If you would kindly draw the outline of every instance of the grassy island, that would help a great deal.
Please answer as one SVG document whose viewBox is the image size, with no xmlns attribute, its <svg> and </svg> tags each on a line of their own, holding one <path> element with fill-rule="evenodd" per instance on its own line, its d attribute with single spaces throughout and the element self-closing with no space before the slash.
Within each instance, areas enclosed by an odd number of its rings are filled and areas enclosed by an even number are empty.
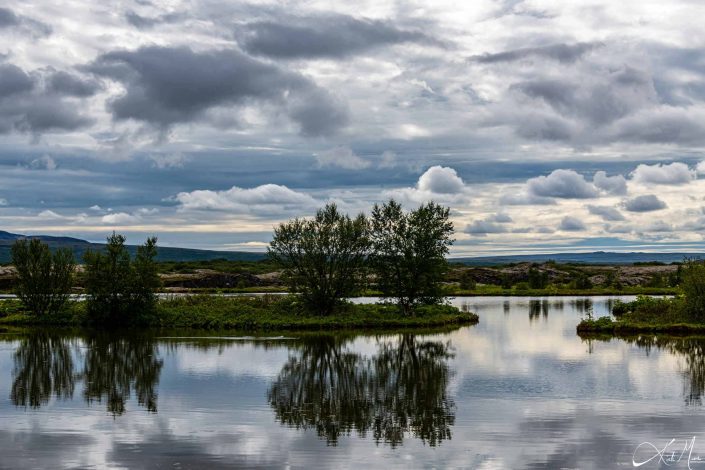
<svg viewBox="0 0 705 470">
<path fill-rule="evenodd" d="M 233 329 L 250 331 L 355 329 L 418 328 L 470 324 L 478 323 L 478 316 L 447 305 L 426 305 L 417 307 L 409 314 L 403 314 L 395 304 L 357 304 L 342 302 L 328 315 L 311 314 L 306 311 L 296 296 L 225 297 L 198 295 L 159 300 L 150 312 L 133 316 L 132 326 L 161 328 Z M 70 302 L 57 314 L 40 317 L 31 314 L 19 301 L 9 300 L 0 302 L 0 325 L 30 326 L 92 326 L 85 302 Z"/>
<path fill-rule="evenodd" d="M 582 320 L 577 327 L 578 334 L 583 335 L 601 334 L 618 335 L 622 336 L 643 333 L 663 333 L 675 335 L 705 334 L 705 322 L 701 317 L 690 310 L 685 296 L 679 296 L 671 298 L 656 298 L 645 296 L 639 296 L 635 301 L 626 303 L 617 303 L 613 309 L 614 319 L 607 317 L 595 319 L 590 318 Z"/>
</svg>

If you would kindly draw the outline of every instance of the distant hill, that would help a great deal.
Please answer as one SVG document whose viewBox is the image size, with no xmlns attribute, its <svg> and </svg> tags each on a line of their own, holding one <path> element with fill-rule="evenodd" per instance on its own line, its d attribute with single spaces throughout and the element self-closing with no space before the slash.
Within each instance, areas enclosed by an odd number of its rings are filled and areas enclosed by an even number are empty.
<svg viewBox="0 0 705 470">
<path fill-rule="evenodd" d="M 668 263 L 681 261 L 685 258 L 700 258 L 705 259 L 705 253 L 653 253 L 637 252 L 621 253 L 600 251 L 587 253 L 567 253 L 473 257 L 466 257 L 450 258 L 451 262 L 464 264 L 470 266 L 490 266 L 524 262 L 534 262 L 539 263 L 552 260 L 558 263 L 601 264 L 626 265 L 635 263 L 654 262 Z M 217 259 L 224 259 L 232 261 L 256 261 L 265 259 L 266 253 L 231 251 L 218 251 L 171 247 L 159 247 L 157 260 L 162 261 L 197 261 Z M 73 250 L 77 260 L 81 259 L 86 249 L 101 249 L 105 245 L 92 243 L 85 240 L 69 237 L 62 237 L 42 235 L 33 235 L 29 236 L 0 231 L 0 263 L 9 263 L 11 245 L 18 239 L 30 237 L 40 239 L 48 244 L 52 248 L 66 247 Z M 136 250 L 136 246 L 127 246 L 133 255 Z"/>
<path fill-rule="evenodd" d="M 103 249 L 104 244 L 91 243 L 85 240 L 69 237 L 61 237 L 41 235 L 27 235 L 15 234 L 0 230 L 0 263 L 9 263 L 11 259 L 11 246 L 16 240 L 24 238 L 37 238 L 48 244 L 52 249 L 63 248 L 68 248 L 72 250 L 77 260 L 81 260 L 85 251 L 89 248 L 95 250 Z M 224 259 L 232 261 L 256 261 L 266 258 L 266 253 L 230 251 L 217 251 L 170 247 L 159 247 L 157 261 L 195 261 L 217 259 Z M 133 256 L 137 247 L 131 244 L 128 248 Z"/>
<path fill-rule="evenodd" d="M 460 263 L 471 266 L 489 266 L 523 262 L 534 262 L 539 263 L 552 260 L 558 263 L 564 263 L 624 265 L 637 263 L 654 262 L 670 263 L 683 261 L 684 258 L 698 258 L 705 259 L 705 253 L 692 252 L 688 253 L 660 253 L 630 252 L 624 253 L 599 251 L 588 253 L 566 253 L 521 255 L 451 258 L 451 262 Z"/>
</svg>

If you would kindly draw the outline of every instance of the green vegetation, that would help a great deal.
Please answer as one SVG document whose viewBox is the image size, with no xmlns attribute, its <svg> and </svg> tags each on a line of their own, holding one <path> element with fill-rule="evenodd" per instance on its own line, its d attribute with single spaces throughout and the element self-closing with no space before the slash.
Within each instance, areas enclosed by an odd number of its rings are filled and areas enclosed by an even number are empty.
<svg viewBox="0 0 705 470">
<path fill-rule="evenodd" d="M 84 256 L 85 268 L 86 309 L 91 321 L 97 324 L 126 325 L 138 322 L 138 316 L 148 315 L 153 309 L 156 301 L 156 290 L 161 285 L 154 260 L 157 252 L 156 238 L 149 238 L 144 245 L 138 247 L 135 259 L 131 258 L 125 244 L 125 236 L 113 233 L 107 240 L 105 252 L 88 250 Z"/>
<path fill-rule="evenodd" d="M 698 332 L 705 332 L 705 265 L 702 261 L 690 260 L 683 265 L 681 286 L 682 294 L 671 298 L 656 298 L 645 296 L 639 296 L 635 301 L 627 303 L 617 303 L 614 307 L 612 312 L 617 320 L 606 317 L 596 319 L 588 318 L 581 321 L 577 328 L 579 334 L 605 333 L 612 334 L 622 334 L 644 332 L 691 333 Z"/>
<path fill-rule="evenodd" d="M 261 296 L 225 297 L 202 295 L 177 297 L 157 301 L 150 315 L 141 315 L 138 325 L 146 327 L 256 330 L 297 330 L 426 327 L 477 323 L 478 318 L 475 314 L 461 311 L 449 305 L 418 306 L 413 316 L 401 316 L 395 305 L 340 303 L 331 314 L 324 316 L 309 312 L 296 296 Z M 18 301 L 9 300 L 0 302 L 0 325 L 34 325 L 89 326 L 94 324 L 84 302 L 73 302 L 58 315 L 50 317 L 35 317 L 25 310 Z"/>
<path fill-rule="evenodd" d="M 268 252 L 271 259 L 283 267 L 284 279 L 291 291 L 300 295 L 308 310 L 324 315 L 330 315 L 345 297 L 353 296 L 361 290 L 364 279 L 364 268 L 368 247 L 368 225 L 365 216 L 361 214 L 354 219 L 340 213 L 335 204 L 329 204 L 317 212 L 314 218 L 309 220 L 297 218 L 279 225 L 275 230 Z"/>
<path fill-rule="evenodd" d="M 0 323 L 35 325 L 90 325 L 96 327 L 142 326 L 169 328 L 285 329 L 356 328 L 434 326 L 476 322 L 478 317 L 444 304 L 441 281 L 447 265 L 445 258 L 452 240 L 453 225 L 448 221 L 449 209 L 430 203 L 406 214 L 394 200 L 381 207 L 375 206 L 371 221 L 362 214 L 353 219 L 339 212 L 335 204 L 328 204 L 311 219 L 294 219 L 277 227 L 268 251 L 271 261 L 282 269 L 284 281 L 292 294 L 285 296 L 239 297 L 187 296 L 158 301 L 156 293 L 161 285 L 158 268 L 156 238 L 149 238 L 131 258 L 124 236 L 114 233 L 108 238 L 104 251 L 86 251 L 82 281 L 85 291 L 85 302 L 74 302 L 49 317 L 37 314 L 23 298 L 20 309 L 13 301 L 0 303 Z M 397 304 L 357 305 L 345 300 L 363 291 L 370 273 L 376 274 L 377 286 L 386 297 L 395 299 Z M 52 278 L 35 276 L 35 290 L 44 293 Z M 48 247 L 38 243 L 35 251 L 45 259 L 53 259 Z M 71 286 L 70 280 L 62 285 L 66 293 Z M 23 254 L 22 245 L 18 244 L 18 253 Z M 66 272 L 73 273 L 73 263 Z M 64 292 L 63 305 L 69 297 Z"/>
<path fill-rule="evenodd" d="M 18 281 L 15 287 L 15 293 L 27 310 L 39 317 L 58 314 L 64 306 L 69 298 L 75 266 L 73 255 L 70 250 L 62 249 L 51 252 L 48 245 L 37 239 L 28 240 L 22 239 L 15 242 L 12 248 L 12 258 L 18 274 Z"/>
<path fill-rule="evenodd" d="M 391 200 L 381 206 L 375 205 L 372 211 L 370 223 L 370 258 L 372 270 L 375 275 L 377 289 L 382 292 L 382 297 L 394 299 L 404 314 L 411 314 L 418 305 L 433 305 L 442 303 L 444 295 L 441 283 L 448 267 L 446 257 L 452 242 L 453 226 L 449 219 L 449 208 L 440 206 L 432 202 L 421 206 L 416 210 L 406 213 L 397 202 Z"/>
</svg>

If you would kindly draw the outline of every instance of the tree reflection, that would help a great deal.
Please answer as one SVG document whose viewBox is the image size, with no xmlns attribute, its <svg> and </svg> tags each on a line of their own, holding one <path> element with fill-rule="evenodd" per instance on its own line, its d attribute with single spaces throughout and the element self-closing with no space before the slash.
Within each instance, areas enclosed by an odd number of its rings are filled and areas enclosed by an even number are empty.
<svg viewBox="0 0 705 470">
<path fill-rule="evenodd" d="M 145 336 L 115 337 L 108 334 L 101 334 L 86 339 L 87 350 L 84 362 L 83 375 L 85 382 L 83 395 L 88 403 L 95 401 L 101 402 L 105 399 L 108 411 L 116 415 L 124 413 L 126 402 L 130 397 L 133 388 L 139 404 L 152 412 L 157 412 L 157 387 L 163 364 L 162 360 L 158 357 L 156 345 L 153 340 Z"/>
<path fill-rule="evenodd" d="M 13 384 L 11 390 L 11 400 L 17 406 L 37 408 L 48 403 L 49 398 L 53 395 L 59 398 L 72 398 L 75 384 L 73 355 L 70 342 L 55 335 L 43 332 L 22 339 L 14 354 Z"/>
<path fill-rule="evenodd" d="M 702 405 L 705 388 L 705 338 L 654 336 L 650 336 L 627 337 L 622 339 L 628 343 L 634 344 L 645 351 L 648 356 L 654 348 L 665 350 L 681 360 L 681 373 L 683 377 L 683 393 L 685 402 L 690 405 Z M 595 336 L 582 338 L 589 343 L 589 352 L 592 352 L 591 341 L 609 341 L 612 336 Z"/>
<path fill-rule="evenodd" d="M 67 399 L 72 397 L 77 382 L 83 381 L 83 396 L 88 403 L 105 401 L 108 411 L 115 415 L 125 413 L 125 404 L 134 389 L 138 403 L 154 413 L 157 409 L 157 387 L 163 362 L 158 356 L 156 344 L 150 338 L 143 336 L 122 337 L 105 334 L 90 336 L 84 340 L 85 348 L 79 348 L 79 341 L 49 333 L 36 333 L 22 339 L 14 354 L 13 384 L 10 398 L 15 405 L 36 408 L 47 404 L 51 396 Z"/>
<path fill-rule="evenodd" d="M 277 420 L 283 424 L 301 429 L 313 429 L 330 444 L 336 445 L 341 435 L 349 435 L 354 429 L 362 438 L 370 434 L 378 444 L 381 440 L 393 447 L 401 444 L 405 435 L 409 434 L 432 446 L 451 438 L 451 427 L 454 423 L 454 402 L 446 395 L 450 373 L 447 361 L 451 356 L 448 343 L 418 339 L 413 335 L 402 335 L 394 339 L 379 340 L 376 355 L 366 357 L 346 349 L 345 344 L 333 337 L 310 339 L 302 343 L 297 354 L 289 358 L 268 393 L 268 399 L 275 412 Z"/>
</svg>

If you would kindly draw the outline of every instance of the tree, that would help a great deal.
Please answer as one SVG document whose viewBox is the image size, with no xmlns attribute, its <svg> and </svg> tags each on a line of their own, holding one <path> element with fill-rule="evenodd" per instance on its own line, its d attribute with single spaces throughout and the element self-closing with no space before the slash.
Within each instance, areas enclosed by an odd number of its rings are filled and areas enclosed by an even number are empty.
<svg viewBox="0 0 705 470">
<path fill-rule="evenodd" d="M 681 285 L 684 295 L 686 309 L 689 315 L 694 318 L 700 320 L 705 319 L 705 265 L 703 261 L 690 259 L 684 264 L 681 274 Z"/>
<path fill-rule="evenodd" d="M 371 218 L 371 264 L 376 275 L 377 285 L 384 297 L 395 299 L 404 313 L 412 313 L 415 306 L 422 304 L 437 304 L 443 301 L 441 282 L 447 269 L 446 256 L 452 243 L 453 225 L 449 220 L 449 208 L 430 202 L 411 212 L 405 212 L 398 202 L 391 200 L 380 206 L 375 204 Z"/>
<path fill-rule="evenodd" d="M 25 307 L 33 314 L 39 316 L 51 315 L 59 312 L 69 299 L 75 267 L 73 253 L 67 249 L 58 249 L 53 254 L 47 245 L 38 239 L 20 239 L 15 242 L 12 248 L 12 261 L 18 273 L 18 280 L 15 290 L 16 294 Z"/>
<path fill-rule="evenodd" d="M 273 239 L 268 249 L 268 256 L 283 268 L 284 279 L 291 291 L 300 294 L 307 308 L 322 315 L 330 314 L 343 298 L 357 294 L 365 280 L 364 265 L 368 252 L 368 222 L 364 215 L 360 214 L 354 219 L 339 212 L 335 204 L 328 204 L 318 211 L 313 219 L 294 219 L 277 227 L 274 232 Z"/>
<path fill-rule="evenodd" d="M 548 284 L 549 279 L 548 277 L 548 273 L 540 271 L 535 267 L 531 267 L 528 272 L 528 284 L 531 289 L 544 289 Z"/>
<path fill-rule="evenodd" d="M 151 311 L 156 301 L 156 290 L 161 286 L 155 263 L 157 239 L 153 237 L 148 239 L 144 245 L 138 247 L 134 262 L 125 244 L 126 238 L 121 235 L 113 233 L 107 240 L 105 252 L 88 250 L 84 255 L 85 267 L 85 285 L 88 311 L 93 321 L 113 324 L 118 323 L 126 324 L 135 321 L 137 316 Z"/>
<path fill-rule="evenodd" d="M 461 274 L 460 279 L 459 285 L 461 289 L 466 290 L 473 290 L 476 288 L 477 284 L 474 278 L 470 272 L 467 270 Z"/>
</svg>

